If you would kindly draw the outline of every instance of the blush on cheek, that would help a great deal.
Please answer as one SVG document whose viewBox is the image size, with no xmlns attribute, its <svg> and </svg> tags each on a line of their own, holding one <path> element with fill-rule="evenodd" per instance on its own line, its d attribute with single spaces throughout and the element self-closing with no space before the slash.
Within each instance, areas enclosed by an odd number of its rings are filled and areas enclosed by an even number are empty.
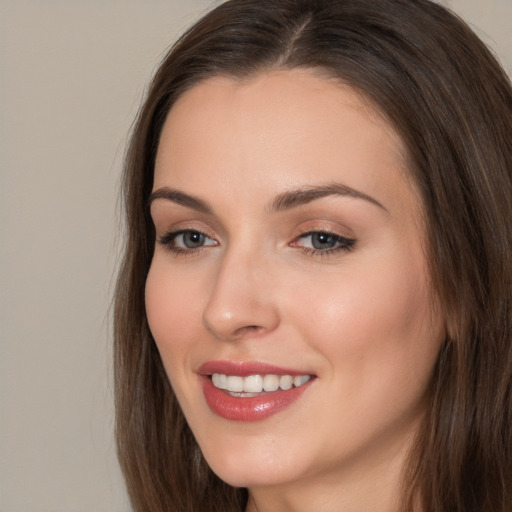
<svg viewBox="0 0 512 512">
<path fill-rule="evenodd" d="M 146 283 L 145 296 L 146 313 L 149 327 L 158 349 L 165 364 L 166 360 L 165 353 L 167 348 L 175 343 L 175 337 L 174 333 L 179 332 L 180 328 L 176 323 L 181 318 L 177 310 L 176 312 L 176 301 L 173 297 L 172 287 L 152 268 L 149 273 Z"/>
<path fill-rule="evenodd" d="M 383 354 L 389 352 L 391 357 L 394 351 L 406 351 L 413 348 L 421 338 L 432 337 L 436 344 L 440 329 L 440 320 L 434 316 L 431 310 L 431 292 L 425 280 L 417 278 L 421 274 L 416 265 L 405 262 L 398 267 L 362 273 L 357 273 L 358 279 L 352 279 L 349 275 L 342 283 L 335 287 L 335 295 L 329 298 L 324 295 L 323 300 L 310 301 L 308 306 L 315 305 L 315 310 L 309 310 L 309 318 L 318 320 L 310 324 L 322 331 L 321 342 L 324 348 L 329 341 L 333 344 L 329 349 L 348 358 L 351 353 L 356 357 L 363 357 L 366 350 Z"/>
<path fill-rule="evenodd" d="M 189 286 L 191 280 L 175 279 L 175 273 L 170 271 L 166 266 L 156 262 L 150 269 L 146 282 L 145 297 L 146 313 L 149 327 L 165 365 L 168 367 L 179 359 L 191 343 L 193 339 L 197 339 L 197 332 L 201 327 L 201 299 L 196 288 Z"/>
</svg>

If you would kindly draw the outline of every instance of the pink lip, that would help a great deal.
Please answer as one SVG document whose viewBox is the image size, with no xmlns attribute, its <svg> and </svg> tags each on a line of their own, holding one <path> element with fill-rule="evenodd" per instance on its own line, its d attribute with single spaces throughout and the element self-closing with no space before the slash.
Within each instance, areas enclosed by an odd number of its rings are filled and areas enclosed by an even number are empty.
<svg viewBox="0 0 512 512">
<path fill-rule="evenodd" d="M 214 373 L 242 376 L 258 374 L 293 375 L 304 375 L 309 373 L 286 369 L 260 362 L 244 362 L 240 363 L 227 361 L 213 361 L 203 364 L 198 370 L 203 388 L 205 399 L 210 409 L 216 414 L 225 419 L 236 421 L 252 422 L 265 419 L 283 410 L 299 399 L 306 390 L 315 379 L 313 378 L 301 386 L 285 391 L 280 389 L 273 392 L 264 392 L 257 396 L 251 397 L 242 397 L 232 396 L 225 391 L 215 387 L 209 376 Z"/>
<path fill-rule="evenodd" d="M 202 375 L 211 375 L 214 373 L 244 377 L 246 376 L 260 374 L 291 375 L 293 376 L 311 374 L 307 371 L 301 371 L 280 367 L 267 363 L 255 361 L 238 362 L 228 361 L 210 361 L 205 363 L 198 369 L 198 373 Z"/>
</svg>

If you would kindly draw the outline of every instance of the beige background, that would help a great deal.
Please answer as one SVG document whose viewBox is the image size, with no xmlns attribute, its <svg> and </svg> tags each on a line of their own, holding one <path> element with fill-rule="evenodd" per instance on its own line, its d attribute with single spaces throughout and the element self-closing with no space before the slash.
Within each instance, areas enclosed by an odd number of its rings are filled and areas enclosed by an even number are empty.
<svg viewBox="0 0 512 512">
<path fill-rule="evenodd" d="M 206 0 L 87 0 L 0 0 L 0 364 L 0 512 L 115 512 L 129 510 L 115 457 L 112 435 L 112 405 L 110 373 L 109 305 L 115 261 L 116 195 L 126 135 L 149 76 L 169 43 L 213 2 Z M 509 73 L 512 69 L 512 0 L 451 0 L 446 3 L 475 25 L 500 56 Z"/>
</svg>

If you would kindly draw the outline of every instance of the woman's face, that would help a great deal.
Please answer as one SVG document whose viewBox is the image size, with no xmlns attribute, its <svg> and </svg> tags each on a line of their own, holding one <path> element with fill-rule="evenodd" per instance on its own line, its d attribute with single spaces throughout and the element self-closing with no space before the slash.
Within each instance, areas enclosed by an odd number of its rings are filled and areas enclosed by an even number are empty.
<svg viewBox="0 0 512 512">
<path fill-rule="evenodd" d="M 164 127 L 157 154 L 151 212 L 158 237 L 145 291 L 149 324 L 177 398 L 208 463 L 219 476 L 232 485 L 263 489 L 270 486 L 306 489 L 311 482 L 357 475 L 378 481 L 378 474 L 395 474 L 421 418 L 425 393 L 444 333 L 444 319 L 437 314 L 426 263 L 420 201 L 407 175 L 405 151 L 395 131 L 351 88 L 322 79 L 309 70 L 271 71 L 241 82 L 222 77 L 208 79 L 184 94 L 171 110 Z"/>
</svg>

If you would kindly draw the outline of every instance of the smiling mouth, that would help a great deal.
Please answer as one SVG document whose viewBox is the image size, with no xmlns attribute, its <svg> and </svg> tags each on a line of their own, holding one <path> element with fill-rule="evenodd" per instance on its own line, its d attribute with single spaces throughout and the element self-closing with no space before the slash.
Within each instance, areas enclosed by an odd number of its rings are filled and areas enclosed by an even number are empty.
<svg viewBox="0 0 512 512">
<path fill-rule="evenodd" d="M 206 403 L 212 412 L 224 419 L 232 421 L 250 422 L 263 420 L 280 412 L 289 407 L 303 396 L 318 377 L 313 374 L 284 368 L 263 362 L 255 361 L 238 362 L 228 361 L 210 361 L 203 364 L 197 371 L 202 387 Z"/>
<path fill-rule="evenodd" d="M 225 391 L 229 395 L 234 397 L 247 398 L 259 396 L 263 393 L 270 393 L 280 390 L 285 391 L 302 386 L 311 379 L 312 375 L 294 375 L 258 374 L 245 376 L 229 375 L 217 373 L 213 373 L 210 377 L 213 384 L 217 389 Z"/>
</svg>

